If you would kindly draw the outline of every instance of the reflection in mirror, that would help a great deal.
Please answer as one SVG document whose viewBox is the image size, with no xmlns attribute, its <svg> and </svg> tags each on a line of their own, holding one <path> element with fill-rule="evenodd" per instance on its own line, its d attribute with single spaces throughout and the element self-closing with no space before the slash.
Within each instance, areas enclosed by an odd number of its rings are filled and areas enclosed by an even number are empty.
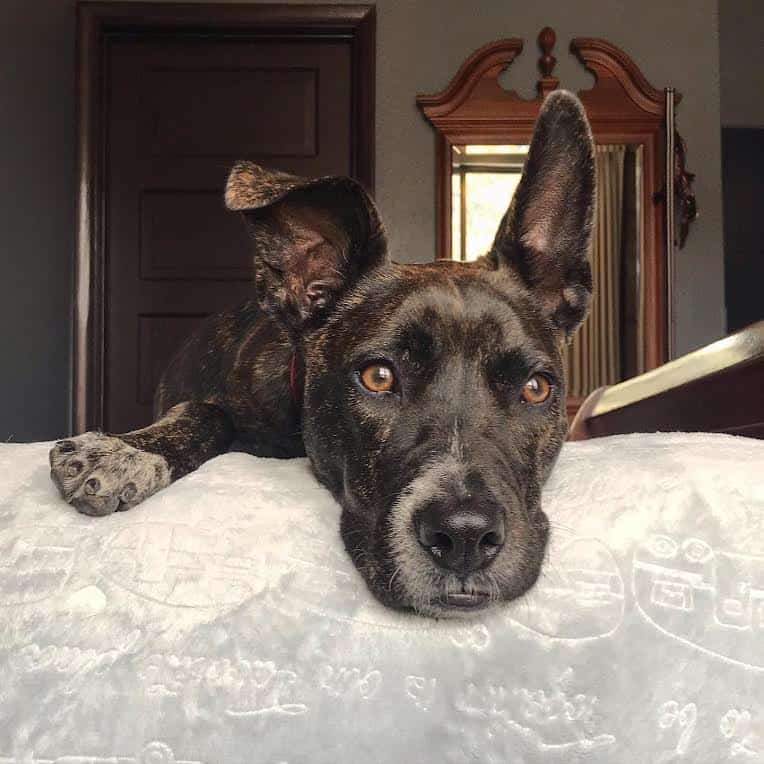
<svg viewBox="0 0 764 764">
<path fill-rule="evenodd" d="M 590 258 L 593 273 L 594 293 L 589 315 L 566 351 L 569 397 L 581 399 L 600 386 L 613 384 L 645 371 L 641 348 L 645 345 L 641 323 L 643 292 L 639 266 L 643 239 L 642 192 L 642 145 L 601 145 L 596 146 L 597 202 Z M 528 145 L 486 145 L 452 145 L 451 192 L 451 216 L 452 258 L 464 261 L 474 260 L 490 248 L 495 232 L 520 179 Z"/>
<path fill-rule="evenodd" d="M 464 261 L 474 260 L 489 250 L 500 219 L 514 193 L 520 178 L 528 149 L 528 145 L 454 145 L 452 151 L 452 258 Z"/>
</svg>

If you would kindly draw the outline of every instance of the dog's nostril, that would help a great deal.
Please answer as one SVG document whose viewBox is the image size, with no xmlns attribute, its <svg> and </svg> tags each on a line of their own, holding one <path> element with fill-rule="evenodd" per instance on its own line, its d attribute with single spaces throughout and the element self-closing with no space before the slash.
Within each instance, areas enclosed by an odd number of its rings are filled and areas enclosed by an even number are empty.
<svg viewBox="0 0 764 764">
<path fill-rule="evenodd" d="M 485 534 L 480 540 L 479 544 L 483 547 L 488 547 L 488 548 L 501 546 L 503 543 L 503 539 L 501 538 L 499 533 L 495 531 L 492 531 Z"/>
<path fill-rule="evenodd" d="M 448 534 L 441 532 L 434 532 L 430 537 L 428 545 L 432 554 L 438 557 L 449 554 L 453 550 L 454 546 L 453 540 L 451 538 Z"/>
<path fill-rule="evenodd" d="M 422 546 L 437 556 L 440 556 L 453 550 L 454 543 L 452 538 L 445 532 L 436 525 L 432 524 L 425 519 L 419 523 L 417 535 L 419 542 Z"/>
<path fill-rule="evenodd" d="M 504 535 L 503 530 L 494 530 L 486 533 L 479 539 L 477 552 L 478 556 L 486 563 L 492 560 L 496 556 L 503 546 L 504 542 Z"/>
</svg>

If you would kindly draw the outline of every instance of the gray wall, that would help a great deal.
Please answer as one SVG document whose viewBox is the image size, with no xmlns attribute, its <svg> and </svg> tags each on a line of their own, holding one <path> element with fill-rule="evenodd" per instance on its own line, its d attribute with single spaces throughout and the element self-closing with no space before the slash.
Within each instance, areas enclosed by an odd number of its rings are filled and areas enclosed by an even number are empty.
<svg viewBox="0 0 764 764">
<path fill-rule="evenodd" d="M 721 111 L 721 124 L 725 127 L 764 127 L 764 69 L 759 61 L 764 32 L 764 3 L 760 0 L 719 0 Z"/>
<path fill-rule="evenodd" d="M 46 439 L 66 432 L 68 425 L 70 342 L 71 268 L 74 230 L 74 5 L 60 0 L 4 0 L 0 6 L 0 220 L 0 441 Z"/>
<path fill-rule="evenodd" d="M 685 95 L 677 119 L 689 147 L 690 168 L 698 172 L 696 188 L 701 215 L 678 262 L 678 346 L 681 353 L 720 337 L 725 329 L 720 178 L 718 21 L 716 0 L 551 0 L 545 3 L 510 0 L 471 2 L 452 0 L 379 0 L 378 7 L 377 120 L 377 197 L 388 226 L 394 257 L 412 262 L 434 257 L 434 146 L 432 133 L 414 105 L 415 94 L 442 90 L 465 57 L 488 40 L 515 35 L 526 39 L 526 52 L 512 67 L 507 84 L 531 96 L 536 76 L 535 36 L 543 25 L 552 25 L 558 33 L 558 74 L 566 88 L 586 87 L 591 79 L 566 51 L 571 36 L 601 36 L 629 52 L 655 87 L 673 85 Z M 5 0 L 0 8 L 0 97 L 5 141 L 0 149 L 4 171 L 0 176 L 0 227 L 6 239 L 0 297 L 0 439 L 52 438 L 66 430 L 69 375 L 70 268 L 73 237 L 73 0 Z"/>
</svg>

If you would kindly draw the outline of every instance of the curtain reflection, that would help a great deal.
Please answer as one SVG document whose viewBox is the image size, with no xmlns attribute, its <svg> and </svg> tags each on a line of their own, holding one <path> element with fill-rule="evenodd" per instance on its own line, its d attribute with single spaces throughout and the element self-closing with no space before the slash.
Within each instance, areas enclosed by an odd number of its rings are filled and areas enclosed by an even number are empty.
<svg viewBox="0 0 764 764">
<path fill-rule="evenodd" d="M 588 317 L 573 339 L 566 352 L 566 364 L 570 395 L 582 396 L 600 386 L 617 382 L 620 378 L 620 285 L 625 146 L 596 146 L 595 163 L 596 167 L 597 195 L 592 243 L 589 256 L 592 269 L 594 293 Z"/>
<path fill-rule="evenodd" d="M 589 256 L 592 268 L 594 292 L 589 315 L 564 353 L 569 396 L 582 398 L 598 387 L 615 383 L 644 371 L 640 348 L 644 347 L 641 331 L 642 299 L 639 274 L 640 248 L 643 235 L 641 220 L 641 181 L 642 147 L 619 145 L 597 145 L 595 154 L 597 190 L 593 237 Z M 499 221 L 516 189 L 528 147 L 516 145 L 489 146 L 453 146 L 452 163 L 452 258 L 459 260 L 473 260 L 488 250 Z"/>
<path fill-rule="evenodd" d="M 641 159 L 641 149 L 616 145 L 597 145 L 596 152 L 597 203 L 595 208 L 594 231 L 589 256 L 592 269 L 594 293 L 588 317 L 566 350 L 565 359 L 570 396 L 583 397 L 598 387 L 613 384 L 641 372 L 641 363 L 635 352 L 638 347 L 639 301 L 633 286 L 637 282 L 638 244 L 640 240 L 637 185 L 638 169 Z"/>
</svg>

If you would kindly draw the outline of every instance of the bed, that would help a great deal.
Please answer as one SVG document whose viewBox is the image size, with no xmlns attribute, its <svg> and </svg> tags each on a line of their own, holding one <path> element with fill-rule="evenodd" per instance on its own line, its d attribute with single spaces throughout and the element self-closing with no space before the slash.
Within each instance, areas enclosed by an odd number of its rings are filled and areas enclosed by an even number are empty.
<svg viewBox="0 0 764 764">
<path fill-rule="evenodd" d="M 0 764 L 223 764 L 314 764 L 348 762 L 573 762 L 764 761 L 764 441 L 722 434 L 631 434 L 567 443 L 543 495 L 553 532 L 542 579 L 525 598 L 464 622 L 439 622 L 386 610 L 373 601 L 342 548 L 338 532 L 339 507 L 312 476 L 306 460 L 270 460 L 235 452 L 218 457 L 131 511 L 95 520 L 79 515 L 59 498 L 48 477 L 47 444 L 0 445 Z"/>
</svg>

